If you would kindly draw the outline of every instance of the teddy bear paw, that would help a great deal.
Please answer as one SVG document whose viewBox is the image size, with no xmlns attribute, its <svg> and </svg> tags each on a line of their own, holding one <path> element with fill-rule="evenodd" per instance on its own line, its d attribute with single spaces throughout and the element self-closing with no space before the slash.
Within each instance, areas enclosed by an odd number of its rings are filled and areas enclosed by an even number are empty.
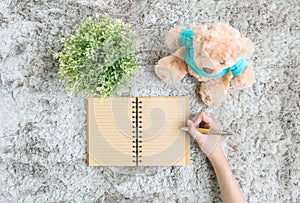
<svg viewBox="0 0 300 203">
<path fill-rule="evenodd" d="M 179 57 L 172 55 L 171 56 L 165 57 L 160 60 L 159 59 L 158 65 L 155 66 L 155 72 L 160 79 L 165 82 L 172 82 L 180 80 L 187 74 L 187 66 L 184 61 L 179 58 Z"/>
<path fill-rule="evenodd" d="M 247 84 L 245 80 L 241 80 L 243 79 L 237 77 L 237 78 L 232 79 L 231 83 L 233 87 L 233 88 L 238 89 L 242 89 L 247 88 L 248 85 Z"/>
<path fill-rule="evenodd" d="M 155 68 L 155 72 L 156 74 L 162 81 L 167 82 L 173 82 L 179 79 L 178 74 L 175 73 L 177 72 L 173 72 L 169 69 L 165 67 L 158 65 L 156 65 Z"/>
<path fill-rule="evenodd" d="M 236 89 L 244 89 L 249 87 L 253 84 L 254 80 L 254 73 L 253 68 L 252 66 L 248 66 L 244 72 L 240 75 L 232 79 L 231 82 L 232 86 Z"/>
<path fill-rule="evenodd" d="M 211 106 L 214 107 L 218 106 L 223 102 L 225 101 L 226 97 L 226 93 L 227 91 L 223 87 L 219 81 L 214 81 L 212 80 L 202 84 L 199 92 L 202 100 L 207 106 Z"/>
</svg>

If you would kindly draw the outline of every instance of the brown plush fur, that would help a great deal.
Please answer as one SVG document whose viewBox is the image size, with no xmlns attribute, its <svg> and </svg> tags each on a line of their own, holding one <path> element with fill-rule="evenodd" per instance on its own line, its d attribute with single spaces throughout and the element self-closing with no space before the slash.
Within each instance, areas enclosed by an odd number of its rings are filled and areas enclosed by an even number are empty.
<svg viewBox="0 0 300 203">
<path fill-rule="evenodd" d="M 214 75 L 230 66 L 234 65 L 239 58 L 253 52 L 253 44 L 248 38 L 243 38 L 237 30 L 225 24 L 217 24 L 200 26 L 192 28 L 195 34 L 193 38 L 194 48 L 195 53 L 194 58 L 195 62 L 199 68 L 205 70 L 209 69 L 209 74 Z M 200 94 L 204 103 L 209 106 L 216 106 L 220 104 L 225 100 L 227 91 L 228 91 L 230 82 L 235 89 L 242 89 L 251 86 L 254 80 L 254 71 L 252 66 L 249 64 L 242 74 L 234 78 L 230 72 L 220 78 L 214 79 L 205 78 L 194 73 L 187 65 L 184 60 L 184 48 L 179 46 L 178 41 L 180 33 L 184 28 L 182 27 L 171 29 L 167 34 L 166 43 L 170 49 L 178 49 L 174 54 L 160 59 L 155 68 L 156 73 L 160 79 L 166 82 L 172 82 L 178 80 L 180 80 L 188 73 L 195 77 L 199 80 L 203 82 L 200 89 Z"/>
</svg>

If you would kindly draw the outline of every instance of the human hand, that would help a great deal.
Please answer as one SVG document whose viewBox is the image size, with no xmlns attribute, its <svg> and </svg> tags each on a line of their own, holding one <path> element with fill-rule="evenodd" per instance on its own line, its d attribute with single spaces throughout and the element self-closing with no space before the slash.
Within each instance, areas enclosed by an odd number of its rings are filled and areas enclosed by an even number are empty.
<svg viewBox="0 0 300 203">
<path fill-rule="evenodd" d="M 230 202 L 231 203 L 237 202 L 238 203 L 242 203 L 246 202 L 240 189 L 234 177 L 227 160 L 222 149 L 221 140 L 224 136 L 208 134 L 203 134 L 199 132 L 196 128 L 211 128 L 217 130 L 220 128 L 220 124 L 216 121 L 203 112 L 199 112 L 192 120 L 188 120 L 187 124 L 189 128 L 189 132 L 198 143 L 201 149 L 207 156 L 211 162 L 216 174 L 217 178 L 220 188 L 224 203 Z"/>
<path fill-rule="evenodd" d="M 221 144 L 221 140 L 223 136 L 210 134 L 203 134 L 198 131 L 197 128 L 201 127 L 202 128 L 207 128 L 218 129 L 220 128 L 220 124 L 219 122 L 214 120 L 206 114 L 203 112 L 199 112 L 192 120 L 188 120 L 187 123 L 188 128 L 189 126 L 189 132 L 199 145 L 201 149 L 208 157 L 211 160 L 220 156 L 224 153 L 223 152 Z"/>
</svg>

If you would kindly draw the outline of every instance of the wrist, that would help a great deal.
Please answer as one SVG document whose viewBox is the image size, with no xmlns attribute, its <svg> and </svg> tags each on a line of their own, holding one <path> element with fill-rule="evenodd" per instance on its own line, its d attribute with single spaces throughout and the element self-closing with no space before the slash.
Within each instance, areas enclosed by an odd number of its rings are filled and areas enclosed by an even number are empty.
<svg viewBox="0 0 300 203">
<path fill-rule="evenodd" d="M 223 165 L 227 160 L 223 151 L 221 147 L 217 147 L 214 151 L 207 155 L 208 158 L 214 167 L 218 165 Z"/>
</svg>

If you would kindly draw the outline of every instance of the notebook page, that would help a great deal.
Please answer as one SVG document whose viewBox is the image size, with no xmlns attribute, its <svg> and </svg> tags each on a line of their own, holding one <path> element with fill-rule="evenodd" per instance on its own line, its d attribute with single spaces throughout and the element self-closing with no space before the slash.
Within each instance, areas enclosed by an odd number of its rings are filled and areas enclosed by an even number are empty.
<svg viewBox="0 0 300 203">
<path fill-rule="evenodd" d="M 133 114 L 133 102 L 136 98 L 126 97 L 120 97 L 116 98 L 108 98 L 101 101 L 97 98 L 87 98 L 87 150 L 88 166 L 135 166 L 133 149 L 133 129 L 132 121 L 136 118 L 132 118 Z"/>
<path fill-rule="evenodd" d="M 190 158 L 190 138 L 188 134 L 180 130 L 180 127 L 186 126 L 186 121 L 189 116 L 189 101 L 188 97 L 138 97 L 138 102 L 142 101 L 141 106 L 142 106 L 141 111 L 142 118 L 138 120 L 142 122 L 142 128 L 139 134 L 142 138 L 142 153 L 138 155 L 142 155 L 141 162 L 139 162 L 139 166 L 160 166 L 183 165 L 188 165 Z"/>
</svg>

